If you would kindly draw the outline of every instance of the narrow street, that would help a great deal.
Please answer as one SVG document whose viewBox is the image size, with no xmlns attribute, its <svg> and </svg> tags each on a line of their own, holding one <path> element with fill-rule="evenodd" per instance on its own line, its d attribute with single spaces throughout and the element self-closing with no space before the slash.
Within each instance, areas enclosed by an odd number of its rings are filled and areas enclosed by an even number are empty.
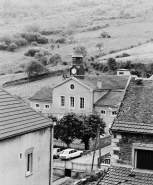
<svg viewBox="0 0 153 185">
<path fill-rule="evenodd" d="M 81 157 L 70 160 L 73 162 L 80 163 L 92 164 L 93 152 L 89 153 L 91 154 L 84 155 Z M 110 145 L 106 147 L 101 149 L 101 155 L 104 155 L 110 152 L 111 150 L 111 145 Z M 95 155 L 94 164 L 97 164 L 97 162 L 99 155 L 99 150 L 96 150 Z"/>
</svg>

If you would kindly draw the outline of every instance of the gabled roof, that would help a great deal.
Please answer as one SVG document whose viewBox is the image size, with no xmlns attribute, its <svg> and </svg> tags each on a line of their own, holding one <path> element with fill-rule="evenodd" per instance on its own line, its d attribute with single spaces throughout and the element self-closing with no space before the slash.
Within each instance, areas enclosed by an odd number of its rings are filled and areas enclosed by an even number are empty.
<svg viewBox="0 0 153 185">
<path fill-rule="evenodd" d="M 43 116 L 32 109 L 30 107 L 14 97 L 10 94 L 4 90 L 0 88 L 0 140 L 12 137 L 18 135 L 22 135 L 22 134 L 30 132 L 41 129 L 41 128 L 50 127 L 52 124 L 51 120 L 48 119 Z"/>
<path fill-rule="evenodd" d="M 129 76 L 125 76 L 109 75 L 95 75 L 97 76 L 92 75 L 90 76 L 85 76 L 85 78 L 83 79 L 79 79 L 81 82 L 88 86 L 92 89 L 95 90 L 99 90 L 97 86 L 97 81 L 100 80 L 101 80 L 102 84 L 102 86 L 101 90 L 107 89 L 110 90 L 121 89 L 125 89 L 127 83 L 129 78 Z"/>
<path fill-rule="evenodd" d="M 47 101 L 51 102 L 52 104 L 52 93 L 53 89 L 50 87 L 44 87 L 42 88 L 38 91 L 31 97 L 28 99 L 32 100 Z"/>
<path fill-rule="evenodd" d="M 71 77 L 54 86 L 53 88 L 55 88 L 63 84 L 72 79 L 76 81 L 86 87 L 91 90 L 99 90 L 101 89 L 98 89 L 97 85 L 97 81 L 100 80 L 101 80 L 102 84 L 102 86 L 101 90 L 108 89 L 110 90 L 119 89 L 125 89 L 127 83 L 129 78 L 129 76 L 125 76 L 109 75 L 97 75 L 93 76 L 95 75 L 88 76 L 90 75 L 86 76 L 85 75 L 84 79 L 80 79 L 73 77 Z"/>
<path fill-rule="evenodd" d="M 90 90 L 93 90 L 91 88 L 84 83 L 79 79 L 72 76 L 70 77 L 65 80 L 64 80 L 51 88 L 56 88 L 61 85 L 71 80 L 73 80 L 77 82 L 83 86 Z"/>
<path fill-rule="evenodd" d="M 124 95 L 124 91 L 108 91 L 108 93 L 107 93 L 98 100 L 95 104 L 95 106 L 106 106 L 115 107 L 119 107 L 120 104 L 122 100 Z"/>
<path fill-rule="evenodd" d="M 117 131 L 132 132 L 144 133 L 153 134 L 153 80 L 149 80 L 137 79 L 138 80 L 132 79 L 127 89 L 122 103 L 120 107 L 119 112 L 112 126 L 111 130 Z"/>
<path fill-rule="evenodd" d="M 141 172 L 132 171 L 132 168 L 123 167 L 115 166 L 111 166 L 107 173 L 104 177 L 99 184 L 100 185 L 132 185 L 152 185 L 153 183 L 153 173 Z"/>
</svg>

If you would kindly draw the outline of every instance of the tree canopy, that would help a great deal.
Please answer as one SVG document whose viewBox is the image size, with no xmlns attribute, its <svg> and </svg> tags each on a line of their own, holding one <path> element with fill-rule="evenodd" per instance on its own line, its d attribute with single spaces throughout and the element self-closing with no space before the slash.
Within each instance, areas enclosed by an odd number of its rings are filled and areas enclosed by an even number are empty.
<svg viewBox="0 0 153 185">
<path fill-rule="evenodd" d="M 44 72 L 48 71 L 47 70 L 40 62 L 36 60 L 31 60 L 33 61 L 30 61 L 26 69 L 26 73 L 27 73 L 29 78 L 33 76 L 37 76 L 43 73 Z"/>
<path fill-rule="evenodd" d="M 67 113 L 63 118 L 59 120 L 54 128 L 54 137 L 57 139 L 59 139 L 66 143 L 68 146 L 74 141 L 72 140 L 79 139 L 83 141 L 85 145 L 85 149 L 89 149 L 89 141 L 92 137 L 93 140 L 96 136 L 98 127 L 99 125 L 100 130 L 100 134 L 103 134 L 104 132 L 105 123 L 100 117 L 98 114 L 82 115 L 77 115 L 74 113 Z"/>
</svg>

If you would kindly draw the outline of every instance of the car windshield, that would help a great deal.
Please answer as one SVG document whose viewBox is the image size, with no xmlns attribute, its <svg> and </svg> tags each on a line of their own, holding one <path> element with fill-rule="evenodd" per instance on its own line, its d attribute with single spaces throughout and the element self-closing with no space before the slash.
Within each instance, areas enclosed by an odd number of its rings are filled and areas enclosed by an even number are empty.
<svg viewBox="0 0 153 185">
<path fill-rule="evenodd" d="M 62 151 L 61 154 L 69 154 L 69 151 Z"/>
</svg>

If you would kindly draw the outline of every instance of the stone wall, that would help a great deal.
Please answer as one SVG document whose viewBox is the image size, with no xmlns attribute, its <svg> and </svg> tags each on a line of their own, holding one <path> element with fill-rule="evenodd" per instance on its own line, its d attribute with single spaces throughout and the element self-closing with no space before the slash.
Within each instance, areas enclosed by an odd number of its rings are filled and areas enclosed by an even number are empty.
<svg viewBox="0 0 153 185">
<path fill-rule="evenodd" d="M 144 148 L 150 146 L 150 144 L 153 144 L 153 136 L 149 135 L 140 134 L 120 133 L 115 134 L 115 132 L 112 136 L 112 141 L 111 146 L 112 144 L 111 159 L 111 164 L 119 163 L 121 164 L 130 165 L 131 167 L 132 163 L 132 157 L 133 159 L 132 152 L 132 151 L 134 144 L 138 144 L 142 146 L 142 149 L 146 149 Z"/>
</svg>

